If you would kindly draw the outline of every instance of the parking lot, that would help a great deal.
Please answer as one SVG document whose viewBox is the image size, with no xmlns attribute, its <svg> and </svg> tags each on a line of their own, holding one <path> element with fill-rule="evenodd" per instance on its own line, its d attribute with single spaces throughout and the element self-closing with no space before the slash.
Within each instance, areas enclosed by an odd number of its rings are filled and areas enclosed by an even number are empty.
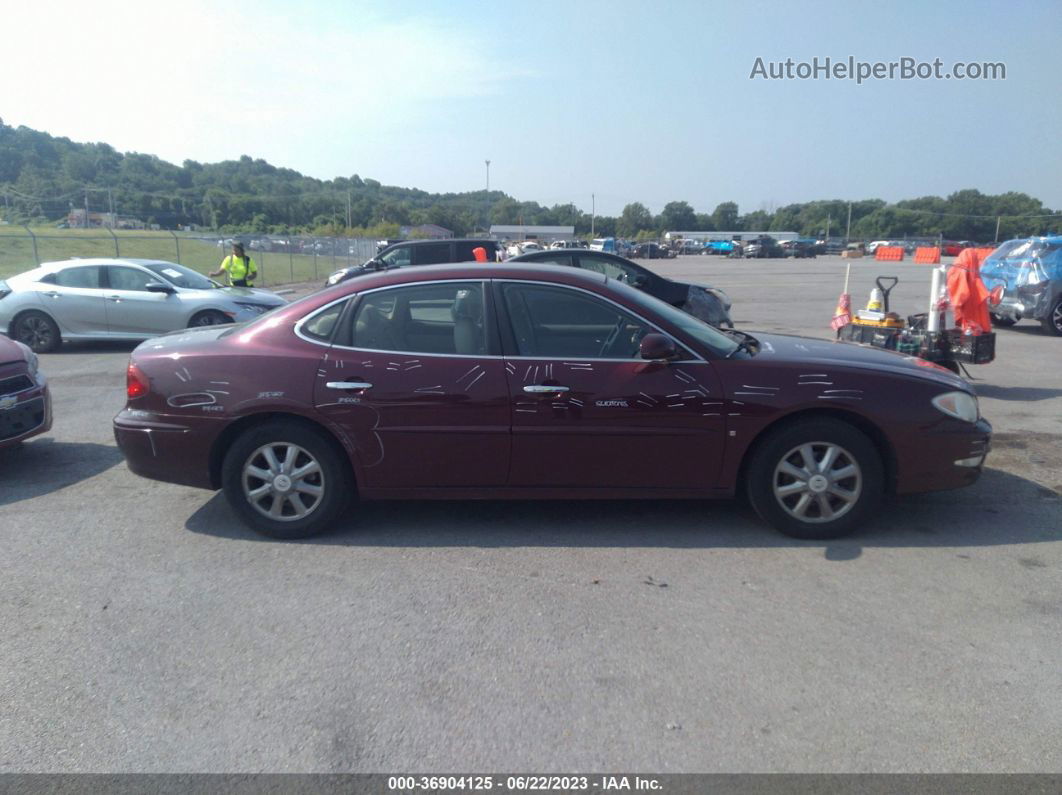
<svg viewBox="0 0 1062 795">
<path fill-rule="evenodd" d="M 969 368 L 995 436 L 985 475 L 973 488 L 894 500 L 857 535 L 837 542 L 798 542 L 772 531 L 741 504 L 704 502 L 380 503 L 361 505 L 338 532 L 301 543 L 274 542 L 254 535 L 235 518 L 220 495 L 141 479 L 130 474 L 112 438 L 111 420 L 124 404 L 125 364 L 132 345 L 72 345 L 40 359 L 54 392 L 54 431 L 0 457 L 0 771 L 589 771 L 1058 771 L 1062 766 L 1062 342 L 1027 321 L 998 333 L 996 362 Z M 730 294 L 737 328 L 830 337 L 829 321 L 843 284 L 844 259 L 751 261 L 689 256 L 643 263 L 668 276 L 720 286 Z M 929 267 L 858 259 L 851 264 L 853 306 L 865 304 L 875 274 L 899 275 L 891 306 L 903 315 L 926 311 Z"/>
</svg>

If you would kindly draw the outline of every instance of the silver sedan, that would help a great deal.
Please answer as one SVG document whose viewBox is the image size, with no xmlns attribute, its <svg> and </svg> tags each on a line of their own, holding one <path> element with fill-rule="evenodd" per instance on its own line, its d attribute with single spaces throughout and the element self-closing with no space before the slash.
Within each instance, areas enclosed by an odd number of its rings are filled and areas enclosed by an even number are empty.
<svg viewBox="0 0 1062 795">
<path fill-rule="evenodd" d="M 256 288 L 224 287 L 186 267 L 165 261 L 134 259 L 82 259 L 48 263 L 0 282 L 0 330 L 39 353 L 55 350 L 63 340 L 141 340 L 181 328 L 248 321 L 286 302 L 271 291 Z"/>
</svg>

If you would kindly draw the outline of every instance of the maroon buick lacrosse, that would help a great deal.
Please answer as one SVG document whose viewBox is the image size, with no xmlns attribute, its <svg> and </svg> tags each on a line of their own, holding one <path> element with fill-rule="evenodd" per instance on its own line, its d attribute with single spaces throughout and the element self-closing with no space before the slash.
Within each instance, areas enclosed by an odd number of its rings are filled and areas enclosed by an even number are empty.
<svg viewBox="0 0 1062 795">
<path fill-rule="evenodd" d="M 845 342 L 719 330 L 631 286 L 592 272 L 554 266 L 465 264 L 381 271 L 316 293 L 244 324 L 180 331 L 146 341 L 133 352 L 128 368 L 127 406 L 114 420 L 116 438 L 132 471 L 145 477 L 224 492 L 235 513 L 260 533 L 289 540 L 318 533 L 345 515 L 357 499 L 449 499 L 728 498 L 743 490 L 760 516 L 782 532 L 800 538 L 835 538 L 860 526 L 883 496 L 966 486 L 979 477 L 992 434 L 970 386 L 958 376 L 913 357 Z"/>
</svg>

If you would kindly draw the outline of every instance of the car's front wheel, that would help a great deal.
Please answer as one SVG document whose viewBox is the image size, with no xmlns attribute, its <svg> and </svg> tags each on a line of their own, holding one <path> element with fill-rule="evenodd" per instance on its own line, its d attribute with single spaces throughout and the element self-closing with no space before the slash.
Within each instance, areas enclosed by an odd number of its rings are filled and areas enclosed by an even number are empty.
<svg viewBox="0 0 1062 795">
<path fill-rule="evenodd" d="M 751 504 L 762 518 L 784 534 L 801 539 L 830 539 L 848 534 L 867 519 L 880 500 L 884 489 L 884 471 L 880 454 L 867 436 L 847 422 L 830 419 L 816 419 L 784 427 L 774 432 L 759 445 L 748 467 L 747 491 Z"/>
<path fill-rule="evenodd" d="M 28 311 L 19 315 L 13 324 L 14 338 L 31 348 L 36 353 L 47 353 L 56 350 L 61 342 L 61 334 L 58 325 L 47 315 L 42 312 L 34 311 Z"/>
<path fill-rule="evenodd" d="M 1041 321 L 1042 328 L 1047 333 L 1062 337 L 1062 300 L 1059 300 L 1047 315 Z"/>
<path fill-rule="evenodd" d="M 348 464 L 323 432 L 295 421 L 277 421 L 251 428 L 238 438 L 225 455 L 222 473 L 223 488 L 228 502 L 244 522 L 263 535 L 282 539 L 299 539 L 317 534 L 328 528 L 346 508 L 354 489 Z"/>
<path fill-rule="evenodd" d="M 222 312 L 215 310 L 205 310 L 198 313 L 191 318 L 189 325 L 192 328 L 228 324 L 233 321 Z"/>
</svg>

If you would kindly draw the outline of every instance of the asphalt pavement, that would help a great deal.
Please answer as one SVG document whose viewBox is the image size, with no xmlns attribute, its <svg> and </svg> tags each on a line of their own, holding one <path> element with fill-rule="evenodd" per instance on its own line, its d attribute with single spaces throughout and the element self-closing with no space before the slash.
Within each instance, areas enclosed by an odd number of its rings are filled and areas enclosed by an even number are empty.
<svg viewBox="0 0 1062 795">
<path fill-rule="evenodd" d="M 244 529 L 218 494 L 148 481 L 131 475 L 113 441 L 111 419 L 124 404 L 124 369 L 131 345 L 70 345 L 41 359 L 53 387 L 56 420 L 53 432 L 0 456 L 0 771 L 299 772 L 646 771 L 1059 772 L 1062 764 L 1062 343 L 1027 321 L 998 333 L 997 362 L 969 370 L 997 436 L 982 480 L 970 489 L 894 500 L 853 537 L 835 542 L 798 542 L 773 532 L 737 502 L 376 503 L 359 505 L 337 533 L 300 543 L 271 542 Z M 731 294 L 737 328 L 825 336 L 846 267 L 840 258 L 751 262 L 706 256 L 646 263 L 668 276 L 717 285 Z M 876 274 L 901 276 L 891 302 L 902 315 L 925 310 L 928 267 L 853 261 L 852 301 L 863 303 Z"/>
</svg>

